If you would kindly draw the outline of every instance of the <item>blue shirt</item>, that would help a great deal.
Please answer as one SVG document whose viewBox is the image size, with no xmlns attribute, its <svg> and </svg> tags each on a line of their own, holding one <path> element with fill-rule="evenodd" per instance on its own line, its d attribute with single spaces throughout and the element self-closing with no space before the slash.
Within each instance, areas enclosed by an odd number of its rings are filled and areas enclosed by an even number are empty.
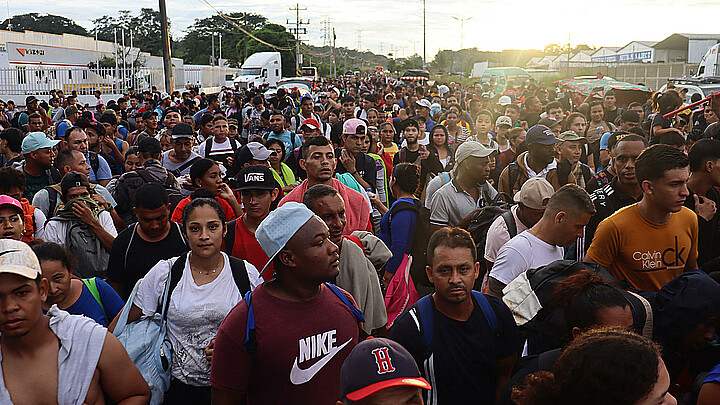
<svg viewBox="0 0 720 405">
<path fill-rule="evenodd" d="M 91 183 L 98 184 L 99 180 L 108 180 L 112 179 L 112 173 L 110 167 L 108 163 L 102 156 L 98 155 L 99 166 L 96 174 L 95 171 L 90 163 L 90 158 L 89 153 L 86 156 L 87 163 L 91 166 L 89 173 L 89 182 Z"/>
<path fill-rule="evenodd" d="M 105 308 L 105 312 L 94 297 L 86 285 L 83 283 L 83 290 L 78 300 L 65 310 L 71 314 L 83 315 L 93 319 L 106 328 L 122 309 L 125 303 L 109 284 L 99 278 L 95 278 L 96 285 L 99 293 L 100 298 Z"/>
<path fill-rule="evenodd" d="M 205 108 L 200 110 L 193 116 L 194 121 L 199 122 L 200 120 L 200 119 L 204 113 L 208 112 L 208 110 L 209 109 Z"/>
<path fill-rule="evenodd" d="M 298 135 L 293 133 L 288 130 L 284 130 L 286 131 L 280 134 L 273 132 L 269 133 L 268 139 L 278 139 L 282 141 L 285 145 L 286 149 L 286 156 L 290 156 L 294 148 L 302 146 L 302 141 Z M 292 140 L 294 136 L 294 143 Z"/>
<path fill-rule="evenodd" d="M 413 210 L 409 209 L 402 210 L 396 213 L 392 218 L 392 223 L 390 223 L 390 213 L 394 205 L 401 201 L 412 203 L 414 202 L 412 198 L 405 197 L 399 199 L 393 203 L 390 210 L 384 214 L 380 221 L 380 231 L 378 236 L 390 249 L 393 255 L 386 265 L 386 271 L 394 274 L 401 263 L 404 255 L 411 253 L 413 238 L 416 227 L 417 216 Z"/>
<path fill-rule="evenodd" d="M 64 138 L 66 130 L 70 127 L 69 126 L 67 122 L 63 120 L 63 121 L 60 122 L 57 127 L 57 135 Z"/>
</svg>

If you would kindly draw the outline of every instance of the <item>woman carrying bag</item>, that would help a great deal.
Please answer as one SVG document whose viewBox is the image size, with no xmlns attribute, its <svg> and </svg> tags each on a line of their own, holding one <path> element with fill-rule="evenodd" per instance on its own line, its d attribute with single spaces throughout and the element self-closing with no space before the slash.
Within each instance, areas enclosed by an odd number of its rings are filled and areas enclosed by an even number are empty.
<svg viewBox="0 0 720 405">
<path fill-rule="evenodd" d="M 191 251 L 177 258 L 159 261 L 136 286 L 126 307 L 110 326 L 110 331 L 136 321 L 161 316 L 167 331 L 167 339 L 172 345 L 171 380 L 164 400 L 165 404 L 191 403 L 196 404 L 210 404 L 210 367 L 215 335 L 224 318 L 249 289 L 253 289 L 262 282 L 256 268 L 248 262 L 229 257 L 221 251 L 222 241 L 227 230 L 223 208 L 212 198 L 195 198 L 184 208 L 182 223 Z M 136 359 L 131 352 L 131 357 L 137 364 L 145 359 Z M 153 390 L 153 403 L 157 403 L 157 394 Z M 147 373 L 142 370 L 144 377 L 148 378 Z M 134 336 L 127 336 L 130 342 Z M 123 332 L 115 331 L 116 335 Z"/>
</svg>

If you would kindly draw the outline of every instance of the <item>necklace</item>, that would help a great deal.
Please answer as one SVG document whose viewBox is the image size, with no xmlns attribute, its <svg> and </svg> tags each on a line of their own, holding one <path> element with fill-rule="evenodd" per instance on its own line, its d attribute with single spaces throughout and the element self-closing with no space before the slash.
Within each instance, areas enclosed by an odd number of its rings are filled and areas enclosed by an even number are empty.
<svg viewBox="0 0 720 405">
<path fill-rule="evenodd" d="M 221 262 L 219 266 L 213 266 L 212 270 L 204 271 L 206 272 L 197 269 L 193 267 L 192 260 L 192 255 L 189 260 L 190 266 L 192 271 L 196 271 L 198 273 L 202 275 L 208 275 L 216 273 L 218 269 L 218 267 L 221 269 L 224 264 L 224 257 L 223 259 L 221 255 Z"/>
</svg>

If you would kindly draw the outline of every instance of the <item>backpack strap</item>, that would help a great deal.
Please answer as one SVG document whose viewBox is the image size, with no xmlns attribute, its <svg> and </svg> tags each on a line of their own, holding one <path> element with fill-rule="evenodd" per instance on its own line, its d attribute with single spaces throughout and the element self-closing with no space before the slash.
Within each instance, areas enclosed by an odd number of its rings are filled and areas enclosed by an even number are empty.
<svg viewBox="0 0 720 405">
<path fill-rule="evenodd" d="M 515 219 L 511 211 L 509 210 L 502 214 L 502 218 L 503 218 L 507 227 L 509 235 L 511 239 L 517 234 L 517 227 Z"/>
<path fill-rule="evenodd" d="M 54 216 L 55 215 L 55 211 L 57 207 L 58 197 L 59 193 L 53 187 L 49 186 L 48 185 L 45 189 L 48 191 L 49 203 L 48 213 L 47 217 L 50 218 Z"/>
<path fill-rule="evenodd" d="M 360 248 L 364 251 L 362 252 L 366 254 L 365 250 L 361 241 L 356 235 L 351 235 L 343 235 L 343 238 L 348 240 L 354 243 L 360 247 Z"/>
<path fill-rule="evenodd" d="M 362 311 L 352 304 L 348 298 L 342 290 L 334 284 L 326 282 L 325 285 L 349 308 L 355 318 L 357 322 L 366 322 Z"/>
<path fill-rule="evenodd" d="M 237 219 L 233 219 L 227 223 L 227 232 L 224 238 L 225 248 L 225 252 L 228 256 L 232 256 L 232 252 L 234 245 Z"/>
<path fill-rule="evenodd" d="M 170 171 L 175 177 L 179 177 L 183 171 L 192 165 L 198 160 L 202 158 L 199 156 L 197 156 L 192 159 L 186 162 L 174 170 Z"/>
<path fill-rule="evenodd" d="M 205 151 L 204 156 L 205 158 L 209 158 L 212 146 L 213 136 L 210 136 L 205 142 Z"/>
<path fill-rule="evenodd" d="M 472 290 L 472 294 L 475 298 L 481 309 L 491 329 L 498 338 L 499 335 L 498 324 L 498 320 L 496 315 L 487 298 L 484 294 L 476 290 Z"/>
<path fill-rule="evenodd" d="M 229 261 L 234 280 L 241 294 L 245 294 L 251 290 L 250 280 L 248 275 L 244 260 L 229 256 Z"/>
<path fill-rule="evenodd" d="M 417 326 L 422 338 L 422 342 L 425 350 L 426 357 L 429 357 L 431 350 L 431 344 L 433 339 L 434 327 L 434 311 L 432 303 L 431 295 L 426 295 L 418 300 L 416 304 L 419 319 L 415 319 Z"/>
<path fill-rule="evenodd" d="M 248 291 L 244 296 L 245 301 L 248 309 L 245 332 L 245 339 L 243 344 L 246 349 L 253 357 L 257 350 L 257 342 L 256 335 L 255 322 L 254 309 L 252 305 L 252 291 Z"/>
<path fill-rule="evenodd" d="M 234 140 L 236 139 L 230 138 L 229 137 L 229 142 L 234 153 L 235 152 L 236 152 L 238 148 L 237 145 L 237 141 Z"/>
<path fill-rule="evenodd" d="M 513 162 L 508 166 L 509 174 L 509 189 L 510 193 L 512 193 L 514 188 L 514 186 L 518 179 L 519 175 L 519 166 L 517 162 Z"/>
<path fill-rule="evenodd" d="M 99 291 L 97 287 L 96 281 L 96 277 L 86 279 L 80 279 L 83 283 L 88 289 L 97 302 L 101 307 L 107 318 L 107 313 L 103 303 L 101 299 Z"/>
<path fill-rule="evenodd" d="M 134 237 L 136 233 L 138 224 L 136 222 L 132 227 L 132 229 L 130 239 L 125 252 L 123 263 L 123 270 L 127 269 L 127 260 L 129 253 L 130 247 L 134 239 Z"/>
<path fill-rule="evenodd" d="M 187 259 L 188 253 L 186 252 L 179 256 L 173 264 L 170 270 L 169 279 L 169 288 L 166 297 L 163 297 L 163 303 L 160 304 L 161 309 L 165 320 L 167 317 L 167 312 L 172 292 L 179 282 L 182 276 L 185 267 L 185 263 Z M 161 312 L 159 309 L 157 312 Z"/>
</svg>

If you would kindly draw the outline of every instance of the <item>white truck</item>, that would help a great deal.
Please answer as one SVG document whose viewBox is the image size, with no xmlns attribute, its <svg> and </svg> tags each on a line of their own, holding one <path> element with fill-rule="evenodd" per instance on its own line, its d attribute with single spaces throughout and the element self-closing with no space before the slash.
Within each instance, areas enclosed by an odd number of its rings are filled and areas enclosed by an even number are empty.
<svg viewBox="0 0 720 405">
<path fill-rule="evenodd" d="M 238 88 L 242 88 L 259 87 L 266 84 L 271 87 L 275 87 L 282 76 L 281 56 L 279 52 L 258 52 L 249 56 L 242 66 L 240 74 L 234 79 L 234 85 Z"/>
<path fill-rule="evenodd" d="M 715 77 L 720 76 L 720 62 L 719 58 L 720 48 L 720 44 L 716 44 L 708 50 L 701 60 L 700 65 L 697 72 L 696 77 Z"/>
</svg>

